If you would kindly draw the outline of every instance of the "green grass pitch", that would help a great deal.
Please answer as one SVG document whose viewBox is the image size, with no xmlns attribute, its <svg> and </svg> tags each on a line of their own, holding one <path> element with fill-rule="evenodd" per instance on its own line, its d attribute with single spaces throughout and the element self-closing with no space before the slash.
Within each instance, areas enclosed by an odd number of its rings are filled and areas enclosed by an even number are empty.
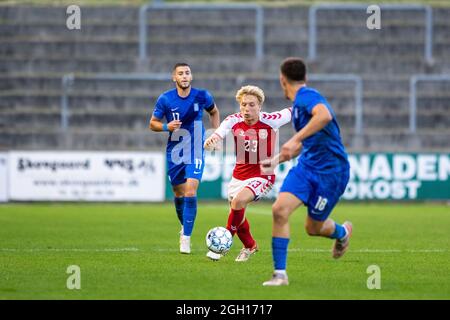
<svg viewBox="0 0 450 320">
<path fill-rule="evenodd" d="M 228 210 L 226 203 L 210 203 L 200 202 L 198 215 L 193 235 L 193 254 L 184 256 L 178 252 L 179 227 L 172 204 L 6 204 L 0 206 L 0 299 L 268 299 L 450 299 L 450 207 L 445 205 L 417 204 L 339 204 L 331 216 L 341 223 L 348 218 L 354 225 L 354 233 L 349 250 L 341 260 L 332 260 L 330 252 L 332 240 L 307 236 L 303 227 L 305 208 L 298 209 L 291 218 L 291 239 L 288 257 L 288 271 L 290 283 L 288 287 L 262 287 L 262 282 L 268 279 L 272 273 L 271 242 L 271 203 L 252 204 L 247 211 L 253 234 L 262 249 L 244 264 L 233 261 L 241 246 L 237 237 L 229 254 L 219 262 L 209 261 L 205 256 L 205 235 L 210 228 L 225 224 Z M 78 265 L 81 271 L 81 290 L 69 290 L 66 286 L 69 265 Z M 378 265 L 381 271 L 381 289 L 368 290 L 367 284 L 369 265 Z"/>
</svg>

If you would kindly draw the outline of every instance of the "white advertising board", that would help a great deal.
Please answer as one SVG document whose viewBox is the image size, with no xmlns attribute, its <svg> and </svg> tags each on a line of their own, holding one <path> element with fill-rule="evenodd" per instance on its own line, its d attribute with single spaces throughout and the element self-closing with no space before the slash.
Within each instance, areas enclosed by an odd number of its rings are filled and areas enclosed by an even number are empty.
<svg viewBox="0 0 450 320">
<path fill-rule="evenodd" d="M 0 202 L 4 202 L 8 201 L 8 190 L 7 192 L 8 186 L 8 164 L 7 166 L 8 161 L 8 157 L 7 153 L 0 153 Z"/>
<path fill-rule="evenodd" d="M 22 201 L 95 201 L 163 201 L 165 197 L 165 158 L 163 153 L 134 152 L 9 152 L 9 194 L 11 200 Z"/>
</svg>

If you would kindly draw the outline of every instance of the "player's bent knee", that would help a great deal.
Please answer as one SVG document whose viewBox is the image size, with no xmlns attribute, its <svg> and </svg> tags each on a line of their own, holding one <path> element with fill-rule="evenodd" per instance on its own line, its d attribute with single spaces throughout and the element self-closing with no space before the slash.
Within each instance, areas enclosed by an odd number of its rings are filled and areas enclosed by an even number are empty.
<svg viewBox="0 0 450 320">
<path fill-rule="evenodd" d="M 174 196 L 177 198 L 179 198 L 184 197 L 184 193 L 182 192 L 174 192 Z"/>
<path fill-rule="evenodd" d="M 314 225 L 306 224 L 305 227 L 305 229 L 308 235 L 313 236 L 321 235 L 320 234 L 320 229 L 317 229 Z"/>
<path fill-rule="evenodd" d="M 196 197 L 197 193 L 196 191 L 186 191 L 184 195 L 186 197 Z"/>
<path fill-rule="evenodd" d="M 178 197 L 183 197 L 185 196 L 183 188 L 179 187 L 173 187 L 173 192 L 175 197 L 180 198 Z"/>
<path fill-rule="evenodd" d="M 290 213 L 289 208 L 286 207 L 282 205 L 275 203 L 272 207 L 273 218 L 275 223 L 279 223 L 282 224 L 287 222 Z"/>
<path fill-rule="evenodd" d="M 242 199 L 238 197 L 235 197 L 231 202 L 231 207 L 236 210 L 242 209 L 245 208 L 247 203 L 246 203 L 245 199 Z"/>
</svg>

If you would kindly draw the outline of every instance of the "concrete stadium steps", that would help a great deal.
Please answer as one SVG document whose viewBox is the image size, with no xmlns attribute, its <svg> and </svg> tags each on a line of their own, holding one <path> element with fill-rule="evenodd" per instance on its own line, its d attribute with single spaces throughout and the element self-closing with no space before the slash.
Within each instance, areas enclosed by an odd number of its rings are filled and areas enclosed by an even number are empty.
<svg viewBox="0 0 450 320">
<path fill-rule="evenodd" d="M 73 72 L 95 73 L 104 72 L 115 72 L 119 73 L 124 72 L 135 72 L 137 68 L 136 59 L 99 57 L 73 57 L 69 59 L 63 56 L 35 58 L 0 56 L 0 73 L 14 73 L 18 72 L 27 73 L 55 73 L 57 72 L 63 74 Z"/>
<path fill-rule="evenodd" d="M 69 55 L 70 59 L 66 56 L 51 52 L 45 57 L 33 58 L 22 56 L 16 56 L 0 55 L 0 73 L 63 73 L 76 72 L 80 73 L 117 72 L 159 72 L 166 73 L 170 71 L 175 63 L 179 61 L 186 61 L 191 64 L 194 74 L 201 73 L 216 73 L 220 72 L 231 73 L 267 72 L 278 75 L 280 64 L 283 58 L 277 56 L 267 57 L 260 63 L 252 56 L 194 56 L 186 58 L 186 56 L 169 56 L 153 57 L 141 64 L 133 57 L 121 57 L 113 56 L 113 52 L 109 52 L 105 55 L 92 57 L 79 55 Z M 360 59 L 356 56 L 347 55 L 343 56 L 329 56 L 321 57 L 320 52 L 318 61 L 308 63 L 309 71 L 313 73 L 333 73 L 378 74 L 382 80 L 387 75 L 393 75 L 404 74 L 409 75 L 419 73 L 439 73 L 450 69 L 450 57 L 447 62 L 437 61 L 434 66 L 428 66 L 418 54 L 413 55 L 395 56 L 390 57 L 387 61 L 375 56 L 370 59 L 360 54 Z"/>
<path fill-rule="evenodd" d="M 343 73 L 366 74 L 370 73 L 379 76 L 380 81 L 394 75 L 410 75 L 420 73 L 438 73 L 442 64 L 437 64 L 430 66 L 425 62 L 423 57 L 418 53 L 399 55 L 394 55 L 390 56 L 386 59 L 379 55 L 370 56 L 370 52 L 365 55 L 349 50 L 341 55 L 324 54 L 319 52 L 317 60 L 309 64 L 309 69 L 316 73 Z"/>
<path fill-rule="evenodd" d="M 80 39 L 61 38 L 43 39 L 26 37 L 28 38 L 0 39 L 2 46 L 0 50 L 0 56 L 10 55 L 30 59 L 40 59 L 49 58 L 53 56 L 62 57 L 74 56 L 80 58 L 96 57 L 100 55 L 128 58 L 138 59 L 139 43 L 137 39 L 125 37 Z M 224 57 L 242 57 L 255 58 L 255 42 L 253 37 L 240 37 L 201 38 L 185 39 L 183 47 L 179 45 L 181 40 L 175 39 L 150 39 L 147 43 L 147 55 L 150 59 L 169 54 L 175 59 L 185 59 L 186 56 L 196 57 L 215 56 L 215 60 Z M 292 55 L 306 55 L 307 43 L 303 41 L 270 40 L 264 42 L 264 51 L 267 56 L 285 57 Z"/>
<path fill-rule="evenodd" d="M 0 56 L 0 73 L 14 73 L 18 72 L 27 73 L 61 73 L 61 74 L 73 72 L 84 73 L 110 73 L 114 72 L 118 73 L 137 72 L 157 72 L 166 73 L 171 71 L 175 63 L 181 61 L 186 61 L 192 65 L 194 73 L 209 73 L 224 72 L 228 73 L 251 72 L 257 70 L 261 70 L 260 65 L 256 62 L 254 57 L 212 57 L 208 56 L 194 57 L 168 56 L 153 58 L 141 65 L 134 57 L 128 58 L 121 58 L 113 57 L 112 54 L 108 56 L 84 57 L 71 55 L 69 60 L 66 56 L 57 55 L 38 58 L 16 57 Z M 278 58 L 276 66 L 277 71 L 280 62 Z"/>
<path fill-rule="evenodd" d="M 346 147 L 350 152 L 370 152 L 374 151 L 397 152 L 407 150 L 410 152 L 443 152 L 443 146 L 448 145 L 448 141 L 450 134 L 449 130 L 419 130 L 417 134 L 413 135 L 406 130 L 390 132 L 386 130 L 378 131 L 366 131 L 360 138 L 352 134 L 343 134 L 343 140 Z"/>
<path fill-rule="evenodd" d="M 87 127 L 94 127 L 105 126 L 134 128 L 139 127 L 145 128 L 155 103 L 157 95 L 149 96 L 146 92 L 133 96 L 126 96 L 122 93 L 114 92 L 118 95 L 94 93 L 73 94 L 69 96 L 70 116 L 70 123 L 78 121 Z M 0 106 L 0 114 L 7 123 L 20 123 L 20 118 L 25 123 L 40 126 L 42 123 L 36 114 L 43 113 L 42 117 L 54 119 L 53 125 L 59 126 L 59 118 L 46 114 L 46 110 L 50 109 L 58 113 L 60 102 L 60 94 L 56 92 L 52 94 L 38 94 L 32 95 L 27 91 L 28 96 L 24 96 L 24 92 L 18 91 L 6 95 L 2 93 L 2 102 Z M 377 128 L 409 128 L 409 109 L 403 106 L 396 106 L 389 102 L 392 96 L 385 104 L 375 91 L 371 99 L 367 98 L 363 116 L 364 127 L 368 129 Z M 418 108 L 418 128 L 445 128 L 450 126 L 450 119 L 446 116 L 450 110 L 450 106 L 448 102 L 450 97 L 444 95 L 438 98 L 434 97 L 426 97 L 419 99 Z M 342 127 L 354 128 L 355 115 L 354 110 L 353 98 L 332 96 L 328 99 L 335 109 L 339 121 Z M 218 93 L 215 100 L 221 111 L 223 117 L 228 114 L 237 112 L 237 106 L 233 96 Z M 270 112 L 280 109 L 288 105 L 282 96 L 269 96 L 265 105 L 265 110 Z M 34 114 L 29 110 L 22 112 L 23 105 L 33 105 Z M 405 105 L 408 98 L 399 98 L 395 101 L 403 101 Z M 25 117 L 27 112 L 31 113 L 29 117 Z"/>
<path fill-rule="evenodd" d="M 17 21 L 11 21 L 3 22 L 0 26 L 0 34 L 3 39 L 14 38 L 22 38 L 31 37 L 37 40 L 45 40 L 62 37 L 72 40 L 80 40 L 92 38 L 99 38 L 128 37 L 137 41 L 139 35 L 137 21 L 122 23 L 111 22 L 83 21 L 82 30 L 73 31 L 61 26 L 61 22 L 50 21 L 46 21 L 24 24 Z M 254 41 L 255 31 L 255 23 L 247 20 L 242 22 L 230 23 L 224 25 L 223 21 L 219 21 L 211 22 L 206 25 L 201 21 L 191 21 L 185 24 L 165 21 L 151 21 L 147 26 L 147 30 L 148 40 L 163 40 L 168 38 L 179 41 L 189 41 L 197 39 L 207 39 L 216 38 L 219 33 L 223 37 L 246 38 Z M 288 23 L 284 21 L 271 23 L 267 22 L 264 25 L 264 39 L 270 42 L 282 38 L 284 42 L 293 41 L 307 41 L 307 25 L 304 23 Z"/>
<path fill-rule="evenodd" d="M 86 90 L 104 92 L 107 90 L 119 90 L 126 91 L 130 93 L 137 91 L 144 91 L 161 93 L 174 88 L 169 72 L 167 80 L 99 80 L 86 78 L 86 75 L 75 75 L 75 82 L 70 86 L 71 90 Z M 10 88 L 21 89 L 25 88 L 32 91 L 43 90 L 53 91 L 61 89 L 62 75 L 40 74 L 28 75 L 30 74 L 16 74 L 10 75 L 4 74 L 0 74 L 0 89 L 4 90 Z M 221 77 L 212 75 L 208 75 L 204 77 L 198 74 L 194 74 L 195 79 L 193 85 L 199 88 L 206 88 L 213 93 L 218 90 L 234 92 L 239 88 L 240 84 L 239 77 L 222 75 Z"/>
<path fill-rule="evenodd" d="M 120 57 L 138 57 L 138 43 L 137 39 L 125 38 L 86 39 L 75 41 L 65 38 L 44 40 L 34 39 L 27 39 L 1 40 L 2 46 L 0 49 L 0 55 L 12 54 L 32 58 L 44 57 L 49 53 L 56 52 L 60 55 L 70 57 L 70 55 L 84 56 L 113 55 Z M 215 55 L 228 56 L 232 55 L 255 56 L 255 45 L 253 39 L 248 38 L 238 39 L 215 38 L 217 39 L 204 39 L 187 41 L 186 45 L 180 46 L 179 40 L 166 39 L 159 41 L 150 40 L 147 45 L 149 55 L 161 55 L 165 54 L 182 55 Z"/>
<path fill-rule="evenodd" d="M 70 106 L 76 108 L 86 111 L 107 108 L 118 110 L 133 110 L 141 108 L 153 108 L 160 93 L 155 92 L 143 91 L 132 94 L 122 91 L 115 90 L 112 92 L 71 92 L 68 97 Z M 51 107 L 59 107 L 61 102 L 61 91 L 45 92 L 32 92 L 29 90 L 13 90 L 11 91 L 5 91 L 0 93 L 1 100 L 0 105 L 0 110 L 11 109 L 19 109 L 24 106 L 31 105 L 37 109 Z M 238 105 L 234 97 L 234 92 L 214 92 L 215 103 L 226 112 L 237 112 Z M 353 112 L 354 107 L 353 96 L 344 94 L 342 95 L 331 96 L 327 98 L 333 105 L 337 112 Z M 278 91 L 277 95 L 268 93 L 264 107 L 268 111 L 274 111 L 289 106 L 290 104 Z"/>
<path fill-rule="evenodd" d="M 206 74 L 199 73 L 194 71 L 193 87 L 206 88 L 213 93 L 217 91 L 229 91 L 230 95 L 234 94 L 242 85 L 255 85 L 259 86 L 267 93 L 280 95 L 281 91 L 279 81 L 276 75 L 235 73 L 229 74 L 228 73 Z M 174 88 L 170 77 L 170 73 L 166 72 L 168 76 L 166 80 L 98 80 L 85 78 L 91 74 L 75 74 L 76 78 L 75 82 L 71 87 L 78 90 L 93 90 L 98 91 L 115 89 L 126 90 L 139 90 L 147 90 L 162 91 Z M 32 91 L 43 90 L 58 90 L 61 88 L 62 74 L 36 73 L 4 73 L 0 75 L 0 89 L 4 90 L 13 89 L 27 89 Z M 405 93 L 409 91 L 409 82 L 410 76 L 404 75 L 391 76 L 385 79 L 372 75 L 362 75 L 364 91 L 386 91 L 390 93 L 395 92 Z M 341 81 L 316 81 L 310 80 L 307 85 L 317 89 L 326 95 L 333 92 L 340 92 L 353 93 L 354 87 L 353 82 Z M 427 86 L 424 91 L 431 90 L 449 90 L 450 83 L 422 83 L 421 87 Z"/>
<path fill-rule="evenodd" d="M 13 150 L 46 150 L 59 149 L 63 150 L 67 149 L 74 150 L 140 150 L 147 151 L 150 149 L 164 151 L 164 144 L 167 140 L 167 133 L 155 133 L 148 130 L 120 130 L 116 129 L 102 130 L 86 130 L 85 128 L 77 129 L 70 129 L 66 135 L 57 130 L 29 129 L 0 129 L 0 149 Z"/>
<path fill-rule="evenodd" d="M 426 31 L 423 19 L 415 20 L 411 22 L 403 20 L 388 20 L 382 19 L 382 29 L 371 30 L 366 27 L 365 23 L 356 26 L 353 22 L 348 20 L 336 23 L 318 23 L 317 28 L 318 44 L 324 39 L 327 41 L 338 38 L 348 38 L 360 40 L 375 41 L 390 41 L 400 38 L 414 40 L 421 40 L 424 44 Z M 445 35 L 448 31 L 450 27 L 450 22 L 435 22 L 433 25 L 434 40 L 439 40 L 446 39 Z"/>
<path fill-rule="evenodd" d="M 75 107 L 70 110 L 69 123 L 70 127 L 79 127 L 95 129 L 105 128 L 128 129 L 145 129 L 148 125 L 152 108 L 145 110 L 140 109 L 135 111 L 117 111 L 116 109 L 86 110 Z M 56 128 L 60 127 L 61 116 L 60 111 L 50 108 L 37 111 L 19 110 L 4 110 L 0 111 L 0 127 L 5 127 L 20 128 L 25 126 L 35 128 Z M 400 113 L 394 112 L 382 114 L 378 113 L 372 113 L 366 114 L 364 121 L 364 130 L 375 130 L 396 128 L 406 130 L 409 124 L 409 113 L 404 112 Z M 419 116 L 417 125 L 419 130 L 426 129 L 445 129 L 450 127 L 450 120 L 444 113 L 438 112 L 421 111 L 418 115 Z M 336 115 L 342 130 L 353 132 L 355 119 L 353 114 L 340 113 Z M 221 111 L 226 115 L 225 110 Z"/>
<path fill-rule="evenodd" d="M 167 139 L 167 133 L 155 133 L 148 130 L 107 129 L 97 130 L 88 130 L 84 128 L 72 128 L 67 136 L 56 130 L 32 129 L 8 129 L 0 128 L 0 149 L 7 149 L 12 150 L 16 149 L 39 150 L 53 149 L 90 150 L 164 150 L 164 144 Z M 414 137 L 406 131 L 395 131 L 389 132 L 377 130 L 378 131 L 368 131 L 357 140 L 354 134 L 343 131 L 342 138 L 347 150 L 353 152 L 369 152 L 375 150 L 379 150 L 397 152 L 406 148 L 411 151 L 442 151 L 442 146 L 450 134 L 449 130 L 437 132 L 433 130 L 421 131 Z M 282 128 L 280 142 L 282 143 L 292 136 L 292 132 L 287 128 Z"/>
<path fill-rule="evenodd" d="M 0 19 L 3 21 L 22 21 L 30 23 L 48 21 L 50 17 L 55 21 L 58 21 L 65 24 L 68 15 L 66 13 L 67 6 L 29 6 L 25 5 L 11 6 L 0 6 Z M 103 21 L 130 22 L 137 21 L 138 17 L 138 6 L 106 6 L 80 6 L 82 14 L 82 19 L 88 21 Z"/>
<path fill-rule="evenodd" d="M 146 129 L 149 117 L 157 97 L 161 92 L 172 88 L 170 81 L 105 81 L 77 80 L 70 92 L 70 136 L 61 136 L 59 130 L 60 112 L 61 78 L 64 73 L 170 72 L 175 62 L 187 60 L 193 67 L 194 86 L 207 88 L 213 93 L 223 115 L 238 111 L 234 95 L 241 84 L 258 84 L 264 89 L 267 97 L 265 110 L 272 111 L 288 105 L 281 93 L 277 79 L 263 79 L 265 74 L 278 75 L 280 61 L 286 56 L 308 56 L 308 7 L 267 7 L 264 11 L 265 57 L 263 61 L 255 61 L 254 13 L 250 11 L 195 12 L 188 10 L 150 12 L 147 17 L 149 58 L 138 62 L 138 7 L 82 7 L 82 31 L 69 31 L 66 27 L 66 7 L 0 7 L 0 148 L 24 148 L 135 149 L 162 148 L 165 138 Z M 424 38 L 423 13 L 382 11 L 382 30 L 368 31 L 365 25 L 368 16 L 365 12 L 321 11 L 318 15 L 317 61 L 308 61 L 309 73 L 355 73 L 364 78 L 364 136 L 354 137 L 355 106 L 352 83 L 309 83 L 325 94 L 335 110 L 348 148 L 358 151 L 385 150 L 441 150 L 450 148 L 449 89 L 448 84 L 422 83 L 418 87 L 418 137 L 408 134 L 409 116 L 409 78 L 412 74 L 450 72 L 450 9 L 434 8 L 434 64 L 430 65 L 423 60 Z M 282 129 L 282 140 L 291 136 L 291 129 Z M 178 46 L 181 39 L 185 45 Z"/>
<path fill-rule="evenodd" d="M 65 27 L 65 23 L 63 24 L 59 21 L 49 20 L 42 21 L 24 24 L 20 21 L 3 21 L 0 25 L 0 34 L 2 38 L 19 38 L 32 37 L 36 39 L 48 40 L 54 37 L 58 38 L 65 37 L 69 39 L 78 40 L 85 38 L 90 38 L 98 36 L 103 37 L 136 37 L 138 28 L 136 21 L 123 23 L 109 22 L 83 22 L 82 26 L 82 30 L 76 31 L 70 30 Z"/>
<path fill-rule="evenodd" d="M 63 147 L 62 140 L 62 135 L 59 133 L 48 132 L 44 132 L 41 130 L 35 130 L 35 129 L 26 131 L 22 129 L 23 130 L 8 130 L 0 127 L 0 150 L 49 150 L 60 149 Z"/>
<path fill-rule="evenodd" d="M 150 115 L 144 112 L 137 113 L 109 112 L 107 110 L 96 113 L 76 112 L 72 111 L 68 120 L 70 127 L 90 129 L 114 128 L 117 129 L 145 129 L 148 127 Z M 32 126 L 36 129 L 49 128 L 59 128 L 61 116 L 59 112 L 43 113 L 3 113 L 2 111 L 1 115 L 8 127 L 17 128 L 21 128 L 32 122 L 36 125 Z M 2 126 L 1 121 L 0 126 Z"/>
<path fill-rule="evenodd" d="M 73 91 L 69 93 L 69 102 L 88 109 L 92 109 L 110 107 L 120 108 L 122 110 L 127 110 L 144 106 L 154 105 L 160 92 L 156 91 L 143 90 L 134 92 L 127 92 L 118 88 L 111 91 Z M 38 107 L 59 106 L 61 101 L 61 91 L 49 91 L 12 90 L 0 92 L 1 101 L 0 104 L 0 109 L 15 107 L 19 108 L 25 105 L 32 105 Z M 333 105 L 337 112 L 344 111 L 351 111 L 354 107 L 354 102 L 353 93 L 342 93 L 329 96 L 328 99 Z M 283 95 L 279 92 L 267 93 L 266 101 L 264 107 L 268 110 L 273 111 L 290 105 L 291 103 L 285 99 Z M 218 91 L 214 92 L 214 97 L 217 104 L 222 108 L 237 108 L 237 103 L 235 100 L 235 89 L 231 92 Z"/>
<path fill-rule="evenodd" d="M 352 52 L 357 54 L 355 58 L 365 56 L 365 57 L 362 61 L 368 62 L 377 57 L 385 56 L 387 52 L 398 57 L 405 55 L 408 57 L 414 57 L 418 60 L 424 60 L 424 45 L 422 40 L 418 39 L 416 40 L 403 40 L 381 41 L 377 42 L 369 41 L 338 41 L 334 42 L 328 41 L 325 43 L 318 44 L 317 49 L 318 54 L 317 55 L 318 59 L 333 57 L 336 55 L 344 55 Z M 433 51 L 433 58 L 446 57 L 450 54 L 450 41 L 446 39 L 444 40 L 439 40 L 434 42 Z"/>
</svg>

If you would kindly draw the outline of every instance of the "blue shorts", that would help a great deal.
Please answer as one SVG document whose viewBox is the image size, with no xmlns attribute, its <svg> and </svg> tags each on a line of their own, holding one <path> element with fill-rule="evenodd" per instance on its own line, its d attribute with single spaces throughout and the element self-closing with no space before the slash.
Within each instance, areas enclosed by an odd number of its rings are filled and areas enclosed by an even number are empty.
<svg viewBox="0 0 450 320">
<path fill-rule="evenodd" d="M 330 174 L 322 174 L 313 172 L 295 167 L 289 171 L 280 189 L 280 192 L 288 192 L 294 195 L 301 200 L 308 209 L 308 214 L 313 220 L 322 221 L 326 220 L 344 192 L 349 180 L 349 170 Z"/>
<path fill-rule="evenodd" d="M 168 170 L 168 174 L 169 180 L 172 186 L 173 186 L 185 183 L 188 178 L 193 178 L 201 181 L 205 165 L 204 159 L 195 159 L 198 160 L 193 163 L 189 164 L 184 163 L 176 164 L 170 161 L 167 161 Z"/>
</svg>

